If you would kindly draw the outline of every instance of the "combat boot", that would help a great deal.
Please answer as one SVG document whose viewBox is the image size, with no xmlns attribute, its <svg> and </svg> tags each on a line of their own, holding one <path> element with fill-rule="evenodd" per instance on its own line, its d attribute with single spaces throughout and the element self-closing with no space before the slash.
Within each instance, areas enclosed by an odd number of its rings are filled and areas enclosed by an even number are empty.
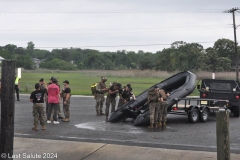
<svg viewBox="0 0 240 160">
<path fill-rule="evenodd" d="M 96 116 L 100 116 L 100 113 L 98 112 L 97 111 Z"/>
<path fill-rule="evenodd" d="M 100 112 L 100 115 L 106 115 L 102 112 Z"/>
<path fill-rule="evenodd" d="M 32 130 L 37 131 L 38 131 L 38 126 L 34 126 L 32 129 Z"/>
<path fill-rule="evenodd" d="M 158 125 L 158 127 L 162 127 L 162 122 L 160 122 L 156 125 Z"/>
<path fill-rule="evenodd" d="M 69 122 L 70 121 L 69 118 L 65 118 L 61 120 L 64 122 Z"/>
<path fill-rule="evenodd" d="M 153 125 L 154 124 L 151 124 L 147 127 L 150 128 L 154 128 Z"/>
<path fill-rule="evenodd" d="M 106 120 L 104 121 L 108 122 L 108 116 L 106 116 Z"/>
<path fill-rule="evenodd" d="M 46 130 L 46 127 L 44 126 L 42 126 L 42 130 Z"/>
</svg>

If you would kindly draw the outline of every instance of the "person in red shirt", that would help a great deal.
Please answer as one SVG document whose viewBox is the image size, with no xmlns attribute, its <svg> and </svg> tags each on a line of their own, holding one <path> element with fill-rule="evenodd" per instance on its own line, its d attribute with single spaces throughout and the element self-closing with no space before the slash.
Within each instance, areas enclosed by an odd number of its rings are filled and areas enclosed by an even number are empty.
<svg viewBox="0 0 240 160">
<path fill-rule="evenodd" d="M 60 102 L 61 101 L 60 96 L 59 86 L 56 85 L 57 81 L 57 79 L 53 78 L 52 81 L 52 85 L 51 83 L 48 87 L 48 105 L 49 103 L 48 110 L 47 119 L 47 123 L 51 123 L 50 119 L 52 111 L 52 109 L 54 110 L 53 121 L 54 119 L 53 123 L 55 124 L 59 124 L 59 122 L 57 120 L 58 106 Z"/>
</svg>

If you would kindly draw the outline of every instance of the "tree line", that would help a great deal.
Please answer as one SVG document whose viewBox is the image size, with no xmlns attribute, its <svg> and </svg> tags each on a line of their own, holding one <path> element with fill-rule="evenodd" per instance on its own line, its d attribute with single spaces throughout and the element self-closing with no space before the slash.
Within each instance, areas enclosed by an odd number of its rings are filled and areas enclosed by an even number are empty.
<svg viewBox="0 0 240 160">
<path fill-rule="evenodd" d="M 197 70 L 203 70 L 212 72 L 227 71 L 231 70 L 231 65 L 236 63 L 236 56 L 234 48 L 234 41 L 227 39 L 219 39 L 213 44 L 215 46 L 204 49 L 202 45 L 198 43 L 188 43 L 181 41 L 177 41 L 171 44 L 171 46 L 155 53 L 140 51 L 136 52 L 123 50 L 114 52 L 101 52 L 97 50 L 90 49 L 72 48 L 54 49 L 51 51 L 40 49 L 35 49 L 35 46 L 33 42 L 28 42 L 26 48 L 18 47 L 12 43 L 4 46 L 0 46 L 0 56 L 6 59 L 12 59 L 16 60 L 16 67 L 21 67 L 25 69 L 36 69 L 36 66 L 32 59 L 33 58 L 41 59 L 40 68 L 55 69 L 65 70 L 90 69 L 118 70 L 125 69 L 151 69 L 167 71 L 171 72 L 172 71 Z M 238 46 L 238 52 L 240 55 L 240 46 Z"/>
</svg>

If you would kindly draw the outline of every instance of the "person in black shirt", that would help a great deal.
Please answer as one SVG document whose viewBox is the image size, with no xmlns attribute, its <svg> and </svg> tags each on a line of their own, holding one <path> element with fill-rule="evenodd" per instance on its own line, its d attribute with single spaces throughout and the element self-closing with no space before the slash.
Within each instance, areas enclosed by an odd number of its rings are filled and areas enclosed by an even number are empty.
<svg viewBox="0 0 240 160">
<path fill-rule="evenodd" d="M 31 129 L 37 131 L 38 129 L 38 124 L 39 124 L 38 120 L 40 120 L 40 123 L 42 127 L 42 130 L 46 130 L 44 119 L 45 115 L 44 114 L 44 105 L 43 107 L 44 99 L 44 95 L 47 91 L 47 89 L 40 89 L 40 85 L 41 84 L 37 83 L 35 85 L 35 91 L 32 92 L 30 98 L 30 102 L 33 102 L 33 111 L 34 123 L 34 127 Z"/>
<path fill-rule="evenodd" d="M 70 120 L 69 121 L 70 115 L 69 107 L 70 105 L 71 89 L 69 87 L 69 82 L 70 81 L 66 80 L 62 83 L 64 83 L 64 90 L 62 91 L 63 95 L 62 93 L 63 103 L 63 109 L 65 117 L 65 118 L 61 120 L 64 122 L 69 122 Z"/>
</svg>

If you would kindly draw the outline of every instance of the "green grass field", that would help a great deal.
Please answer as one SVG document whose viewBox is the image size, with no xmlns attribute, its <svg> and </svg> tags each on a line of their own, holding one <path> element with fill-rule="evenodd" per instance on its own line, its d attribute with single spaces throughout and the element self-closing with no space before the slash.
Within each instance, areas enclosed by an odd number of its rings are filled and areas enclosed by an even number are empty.
<svg viewBox="0 0 240 160">
<path fill-rule="evenodd" d="M 110 72 L 104 71 L 100 74 L 99 71 L 94 72 L 90 71 L 63 72 L 58 71 L 54 72 L 55 71 L 48 72 L 28 71 L 22 73 L 20 92 L 21 93 L 31 93 L 34 89 L 34 84 L 38 82 L 40 78 L 44 78 L 46 82 L 49 82 L 49 80 L 51 76 L 57 77 L 60 82 L 61 83 L 59 83 L 61 87 L 63 86 L 62 82 L 65 80 L 69 80 L 70 82 L 70 86 L 73 95 L 91 95 L 90 87 L 93 83 L 101 81 L 100 80 L 100 75 L 105 76 L 109 80 L 105 83 L 109 86 L 111 81 L 112 82 L 118 82 L 122 84 L 123 86 L 129 83 L 132 85 L 135 95 L 139 94 L 153 85 L 160 82 L 166 78 L 168 77 L 162 77 L 152 76 L 151 78 L 147 78 L 143 76 L 128 76 L 132 74 L 123 72 L 119 73 L 119 71 L 116 75 L 115 72 Z M 199 95 L 198 90 L 194 91 L 192 95 Z"/>
</svg>

